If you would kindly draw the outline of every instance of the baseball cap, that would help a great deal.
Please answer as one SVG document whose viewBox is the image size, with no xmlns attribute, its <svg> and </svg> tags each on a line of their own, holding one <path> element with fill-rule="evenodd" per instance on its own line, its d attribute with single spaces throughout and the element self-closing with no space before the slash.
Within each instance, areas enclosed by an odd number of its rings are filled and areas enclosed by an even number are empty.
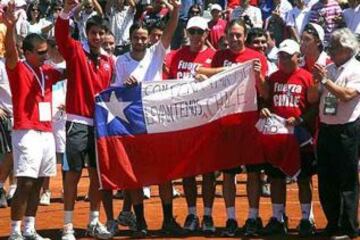
<svg viewBox="0 0 360 240">
<path fill-rule="evenodd" d="M 280 43 L 278 52 L 284 52 L 290 54 L 288 55 L 292 55 L 296 53 L 300 53 L 300 48 L 299 44 L 295 41 L 291 39 L 287 39 Z"/>
<path fill-rule="evenodd" d="M 215 10 L 222 11 L 222 7 L 218 4 L 212 4 L 210 8 L 210 12 L 211 11 Z"/>
<path fill-rule="evenodd" d="M 315 28 L 315 30 L 319 37 L 319 39 L 322 43 L 324 40 L 324 35 L 325 37 L 324 29 L 319 25 L 315 23 L 311 23 L 307 24 L 310 25 L 314 30 Z"/>
<path fill-rule="evenodd" d="M 191 17 L 188 21 L 186 29 L 195 28 L 199 28 L 203 30 L 207 30 L 208 28 L 208 24 L 206 19 L 202 17 L 198 16 Z"/>
</svg>

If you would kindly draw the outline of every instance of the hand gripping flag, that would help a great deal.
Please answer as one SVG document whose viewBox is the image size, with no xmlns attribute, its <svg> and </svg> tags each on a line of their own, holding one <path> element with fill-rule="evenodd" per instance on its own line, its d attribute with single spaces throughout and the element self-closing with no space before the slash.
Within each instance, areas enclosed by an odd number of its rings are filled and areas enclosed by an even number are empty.
<svg viewBox="0 0 360 240">
<path fill-rule="evenodd" d="M 236 167 L 246 163 L 261 163 L 263 159 L 258 132 L 255 127 L 258 118 L 255 82 L 251 61 L 247 63 L 233 67 L 204 81 L 184 80 L 143 82 L 135 87 L 120 87 L 108 89 L 96 96 L 95 118 L 97 141 L 97 158 L 101 187 L 105 189 L 117 189 L 136 188 L 146 185 L 159 184 L 169 180 Z"/>
</svg>

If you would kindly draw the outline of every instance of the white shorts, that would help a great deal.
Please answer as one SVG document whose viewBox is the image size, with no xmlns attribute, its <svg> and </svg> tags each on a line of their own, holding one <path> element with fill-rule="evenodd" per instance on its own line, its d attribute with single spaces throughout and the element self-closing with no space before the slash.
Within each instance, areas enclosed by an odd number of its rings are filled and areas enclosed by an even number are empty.
<svg viewBox="0 0 360 240">
<path fill-rule="evenodd" d="M 52 132 L 45 132 L 33 130 L 14 130 L 12 133 L 12 141 L 14 161 L 14 175 L 17 177 L 28 177 L 33 178 L 55 176 L 56 174 L 56 159 L 55 144 L 54 137 Z"/>
</svg>

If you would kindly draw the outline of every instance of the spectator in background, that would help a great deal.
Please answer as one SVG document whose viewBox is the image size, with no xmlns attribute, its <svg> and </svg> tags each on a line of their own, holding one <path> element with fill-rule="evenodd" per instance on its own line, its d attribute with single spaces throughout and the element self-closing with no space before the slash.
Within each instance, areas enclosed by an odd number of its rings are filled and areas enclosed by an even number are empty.
<svg viewBox="0 0 360 240">
<path fill-rule="evenodd" d="M 240 6 L 236 7 L 232 12 L 231 16 L 231 20 L 235 19 L 239 19 L 241 17 L 246 21 L 248 21 L 247 26 L 248 24 L 250 28 L 253 27 L 262 28 L 263 24 L 262 18 L 261 11 L 258 7 L 255 7 L 251 5 L 249 0 L 242 0 Z"/>
<path fill-rule="evenodd" d="M 153 0 L 149 8 L 142 13 L 141 20 L 148 26 L 150 26 L 154 24 L 159 21 L 162 21 L 167 22 L 169 18 L 169 8 L 171 11 L 172 7 L 167 1 L 168 0 Z"/>
<path fill-rule="evenodd" d="M 295 5 L 293 9 L 289 11 L 286 15 L 286 26 L 288 27 L 289 37 L 293 39 L 298 42 L 300 42 L 300 37 L 302 33 L 304 28 L 307 24 L 309 21 L 310 13 L 310 9 L 305 6 L 305 4 L 304 0 L 294 0 Z"/>
<path fill-rule="evenodd" d="M 266 54 L 268 61 L 272 63 L 271 66 L 277 66 L 277 65 L 278 57 L 278 48 L 277 48 L 275 40 L 274 35 L 272 32 L 268 31 L 266 31 L 267 39 L 267 47 Z M 275 70 L 277 70 L 277 67 L 276 68 Z M 271 71 L 270 69 L 269 71 Z"/>
<path fill-rule="evenodd" d="M 130 27 L 133 23 L 134 16 L 135 12 L 135 4 L 134 0 L 107 0 L 105 10 L 106 15 L 109 20 L 110 24 L 110 31 L 114 34 L 115 40 L 115 44 L 116 54 L 121 54 L 128 50 L 130 46 L 129 31 Z"/>
<path fill-rule="evenodd" d="M 26 25 L 20 27 L 25 29 L 25 33 L 21 31 L 21 34 L 23 34 L 24 38 L 27 34 L 32 33 L 42 34 L 47 35 L 53 27 L 53 24 L 44 18 L 41 14 L 39 7 L 39 3 L 35 1 L 29 4 L 27 11 L 27 21 L 21 23 Z"/>
<path fill-rule="evenodd" d="M 225 31 L 227 23 L 227 21 L 223 19 L 222 18 L 222 9 L 220 5 L 218 4 L 212 4 L 210 9 L 212 18 L 208 23 L 209 32 L 208 39 L 208 45 L 214 50 L 220 49 L 219 48 L 219 41 L 221 37 L 225 35 Z"/>
<path fill-rule="evenodd" d="M 347 28 L 348 28 L 354 33 L 358 36 L 360 35 L 360 1 L 358 0 L 348 0 L 349 8 L 345 9 L 343 12 L 343 20 L 345 23 Z"/>
</svg>

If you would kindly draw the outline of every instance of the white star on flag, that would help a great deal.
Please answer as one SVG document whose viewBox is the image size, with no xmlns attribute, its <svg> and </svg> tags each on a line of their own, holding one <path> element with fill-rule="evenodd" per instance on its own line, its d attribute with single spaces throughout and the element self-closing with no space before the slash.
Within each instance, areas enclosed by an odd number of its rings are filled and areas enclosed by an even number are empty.
<svg viewBox="0 0 360 240">
<path fill-rule="evenodd" d="M 109 101 L 107 102 L 101 101 L 103 102 L 98 103 L 99 105 L 108 111 L 107 122 L 107 124 L 111 122 L 115 117 L 118 117 L 125 122 L 129 124 L 130 124 L 126 117 L 124 113 L 125 108 L 129 106 L 132 102 L 119 101 L 116 96 L 115 91 L 112 91 Z"/>
</svg>

